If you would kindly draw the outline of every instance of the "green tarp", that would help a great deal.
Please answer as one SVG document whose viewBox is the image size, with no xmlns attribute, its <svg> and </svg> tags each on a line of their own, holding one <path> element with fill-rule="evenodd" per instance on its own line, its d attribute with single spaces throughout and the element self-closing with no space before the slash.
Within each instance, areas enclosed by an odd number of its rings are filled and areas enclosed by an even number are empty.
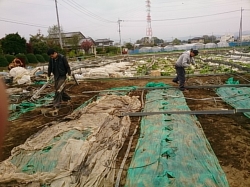
<svg viewBox="0 0 250 187">
<path fill-rule="evenodd" d="M 197 120 L 196 116 L 184 114 L 174 114 L 170 115 L 164 114 L 158 115 L 149 115 L 141 119 L 141 130 L 140 137 L 138 141 L 132 161 L 127 173 L 126 187 L 146 187 L 162 186 L 181 187 L 208 186 L 227 187 L 229 186 L 225 175 L 208 141 L 205 136 L 200 124 Z M 143 112 L 156 112 L 169 110 L 177 111 L 186 110 L 190 110 L 181 91 L 174 89 L 167 89 L 167 84 L 165 90 L 160 89 L 151 91 L 146 95 L 146 100 L 145 107 Z M 152 82 L 149 86 L 152 87 Z"/>
<path fill-rule="evenodd" d="M 238 88 L 232 87 L 221 87 L 216 90 L 217 95 L 219 95 L 222 99 L 224 101 L 229 104 L 236 109 L 249 109 L 250 107 L 250 87 L 236 87 Z M 226 84 L 239 84 L 239 81 L 236 81 L 232 79 L 234 78 L 229 78 L 226 82 Z M 248 112 L 247 112 L 243 114 L 249 118 L 250 118 L 250 113 Z"/>
</svg>

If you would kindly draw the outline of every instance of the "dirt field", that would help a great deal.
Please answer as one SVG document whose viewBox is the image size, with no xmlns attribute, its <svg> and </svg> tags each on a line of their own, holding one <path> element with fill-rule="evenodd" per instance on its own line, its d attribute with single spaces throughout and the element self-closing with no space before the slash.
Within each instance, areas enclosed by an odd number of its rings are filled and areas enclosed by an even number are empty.
<svg viewBox="0 0 250 187">
<path fill-rule="evenodd" d="M 226 175 L 231 187 L 250 187 L 250 119 L 241 114 L 236 114 L 234 115 L 199 115 L 197 116 L 203 128 L 204 132 L 212 147 Z M 68 114 L 73 110 L 89 99 L 98 94 L 98 92 L 81 93 L 85 91 L 98 91 L 116 87 L 131 86 L 136 86 L 143 87 L 149 82 L 163 82 L 171 85 L 178 86 L 171 82 L 172 78 L 161 78 L 157 79 L 147 78 L 142 79 L 137 78 L 133 79 L 95 80 L 83 81 L 78 85 L 74 85 L 74 82 L 67 86 L 67 93 L 72 96 L 71 105 L 63 105 L 64 107 L 59 112 L 59 116 L 56 117 L 41 115 L 41 108 L 23 115 L 17 120 L 10 122 L 7 131 L 3 147 L 3 151 L 1 161 L 2 161 L 10 156 L 12 148 L 21 144 L 24 143 L 27 138 L 38 131 L 47 123 L 59 120 L 64 116 Z M 215 102 L 212 100 L 201 101 L 201 100 L 187 100 L 187 104 L 191 110 L 202 110 L 231 109 L 230 106 L 223 102 Z M 225 75 L 223 76 L 212 76 L 192 77 L 188 79 L 187 83 L 188 85 L 213 84 L 223 84 L 231 75 Z M 205 98 L 218 97 L 213 89 L 190 89 L 188 93 L 184 93 L 185 97 L 190 98 Z M 125 168 L 129 166 L 139 133 L 140 133 L 140 128 L 138 128 L 133 140 L 131 151 L 126 163 Z M 118 169 L 125 154 L 129 140 L 129 137 L 120 153 L 117 161 Z M 131 136 L 134 132 L 135 129 L 139 124 L 140 117 L 131 117 L 132 123 L 130 131 Z M 240 84 L 248 84 L 248 82 L 240 77 L 235 76 L 235 80 L 240 80 Z M 121 185 L 122 187 L 125 183 L 125 175 L 126 171 L 124 170 Z M 141 91 L 135 91 L 130 95 L 137 95 L 141 98 Z M 53 90 L 52 87 L 45 90 L 49 92 Z M 250 76 L 243 75 L 247 80 Z"/>
</svg>

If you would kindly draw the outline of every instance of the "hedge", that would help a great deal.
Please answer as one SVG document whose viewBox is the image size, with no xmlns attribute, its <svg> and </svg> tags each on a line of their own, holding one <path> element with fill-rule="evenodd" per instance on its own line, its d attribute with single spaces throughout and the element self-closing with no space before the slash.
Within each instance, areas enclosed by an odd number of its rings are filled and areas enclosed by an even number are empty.
<svg viewBox="0 0 250 187">
<path fill-rule="evenodd" d="M 44 63 L 45 61 L 45 60 L 42 55 L 38 54 L 35 55 L 37 60 L 39 61 L 37 62 L 41 62 Z"/>
<path fill-rule="evenodd" d="M 16 57 L 17 58 L 21 60 L 25 65 L 29 63 L 29 62 L 25 54 L 17 54 Z"/>
<path fill-rule="evenodd" d="M 6 54 L 5 57 L 8 63 L 11 63 L 15 58 L 15 56 L 14 55 Z"/>
<path fill-rule="evenodd" d="M 27 59 L 28 59 L 29 63 L 38 63 L 38 61 L 35 55 L 31 53 L 30 53 L 26 55 Z"/>
<path fill-rule="evenodd" d="M 42 54 L 42 55 L 45 60 L 45 62 L 48 62 L 49 60 L 49 56 L 45 53 Z"/>
<path fill-rule="evenodd" d="M 9 63 L 8 62 L 5 56 L 4 55 L 0 55 L 0 67 L 7 67 Z"/>
</svg>

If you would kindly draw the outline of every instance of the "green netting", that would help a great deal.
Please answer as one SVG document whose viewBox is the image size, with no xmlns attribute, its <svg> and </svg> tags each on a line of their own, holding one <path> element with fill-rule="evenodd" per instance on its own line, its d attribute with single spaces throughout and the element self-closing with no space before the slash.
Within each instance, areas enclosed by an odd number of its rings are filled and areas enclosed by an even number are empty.
<svg viewBox="0 0 250 187">
<path fill-rule="evenodd" d="M 162 82 L 154 83 L 156 82 L 150 82 L 148 83 L 147 83 L 145 87 L 168 87 L 170 86 Z"/>
<path fill-rule="evenodd" d="M 38 172 L 51 172 L 56 169 L 58 159 L 56 155 L 60 155 L 60 152 L 64 149 L 62 149 L 65 145 L 69 139 L 85 140 L 89 135 L 91 131 L 83 131 L 83 132 L 76 130 L 72 130 L 65 132 L 53 138 L 48 144 L 49 146 L 46 147 L 41 150 L 34 151 L 30 151 L 22 149 L 21 149 L 19 154 L 13 157 L 11 161 L 18 169 L 18 172 L 22 173 L 33 174 L 37 173 Z"/>
<path fill-rule="evenodd" d="M 154 186 L 175 187 L 214 186 L 227 187 L 229 186 L 225 175 L 219 164 L 219 163 L 195 116 L 184 114 L 178 114 L 166 115 L 162 114 L 160 115 L 150 115 L 142 118 L 141 123 L 141 133 L 129 168 L 127 174 L 126 187 L 130 187 L 135 186 L 139 187 Z M 164 90 L 154 90 L 149 92 L 146 97 L 146 102 L 144 112 L 174 111 L 183 110 L 190 110 L 181 91 L 174 89 L 166 89 Z M 151 87 L 155 83 L 150 83 Z"/>
<path fill-rule="evenodd" d="M 46 81 L 35 81 L 34 84 L 37 85 L 43 85 L 47 83 Z"/>
<path fill-rule="evenodd" d="M 135 86 L 129 86 L 125 87 L 119 87 L 111 88 L 111 90 L 115 90 L 124 91 L 122 90 L 126 91 L 130 91 L 135 90 L 139 87 Z"/>
<path fill-rule="evenodd" d="M 226 84 L 239 84 L 239 81 L 235 81 L 233 77 L 229 78 L 226 82 Z"/>
<path fill-rule="evenodd" d="M 248 87 L 236 87 L 238 88 L 232 87 L 221 87 L 216 90 L 217 95 L 219 95 L 223 100 L 224 101 L 229 104 L 236 109 L 249 109 L 250 105 L 250 88 Z M 233 79 L 231 78 L 226 81 L 226 84 L 232 84 L 232 82 L 238 85 L 239 81 L 233 81 Z M 248 112 L 247 112 L 243 114 L 249 118 L 250 118 L 250 113 Z"/>
<path fill-rule="evenodd" d="M 15 111 L 10 116 L 8 120 L 10 121 L 18 119 L 21 115 L 25 113 L 33 110 L 38 107 L 45 106 L 51 103 L 53 99 L 54 95 L 54 93 L 50 93 L 43 97 L 32 102 L 26 101 L 24 101 L 19 104 L 12 104 L 9 106 L 9 110 Z M 127 87 L 121 87 L 111 88 L 110 91 L 112 94 L 119 95 L 125 95 L 129 92 L 137 89 L 137 87 L 135 86 L 129 86 Z M 82 109 L 83 108 L 91 102 L 94 98 L 93 96 L 93 98 L 86 102 L 81 105 L 78 109 Z M 116 91 L 117 89 L 117 93 Z"/>
<path fill-rule="evenodd" d="M 21 102 L 22 103 L 16 104 L 11 104 L 9 107 L 10 110 L 14 110 L 16 112 L 13 112 L 10 116 L 8 120 L 11 121 L 17 119 L 23 114 L 27 112 L 31 111 L 38 107 L 45 106 L 51 103 L 53 99 L 54 95 L 54 93 L 51 93 L 33 102 L 27 101 L 26 100 Z"/>
</svg>

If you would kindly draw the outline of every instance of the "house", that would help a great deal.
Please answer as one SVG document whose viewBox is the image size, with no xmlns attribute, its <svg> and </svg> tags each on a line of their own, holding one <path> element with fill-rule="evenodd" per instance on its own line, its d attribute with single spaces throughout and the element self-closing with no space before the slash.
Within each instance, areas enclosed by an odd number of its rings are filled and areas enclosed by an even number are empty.
<svg viewBox="0 0 250 187">
<path fill-rule="evenodd" d="M 80 49 L 81 47 L 81 42 L 82 44 L 81 40 L 87 38 L 80 32 L 69 32 L 65 33 L 61 33 L 62 40 L 62 44 L 64 49 L 67 49 L 72 50 L 70 49 L 75 48 Z M 47 37 L 51 40 L 53 40 L 54 43 L 59 45 L 60 44 L 59 39 L 59 34 L 51 34 Z"/>
<path fill-rule="evenodd" d="M 193 38 L 188 40 L 189 43 L 204 43 L 204 38 L 200 37 L 195 37 Z"/>
<path fill-rule="evenodd" d="M 97 47 L 98 47 L 113 46 L 113 42 L 115 42 L 109 39 L 98 39 L 94 41 L 96 42 L 95 43 Z"/>
</svg>

